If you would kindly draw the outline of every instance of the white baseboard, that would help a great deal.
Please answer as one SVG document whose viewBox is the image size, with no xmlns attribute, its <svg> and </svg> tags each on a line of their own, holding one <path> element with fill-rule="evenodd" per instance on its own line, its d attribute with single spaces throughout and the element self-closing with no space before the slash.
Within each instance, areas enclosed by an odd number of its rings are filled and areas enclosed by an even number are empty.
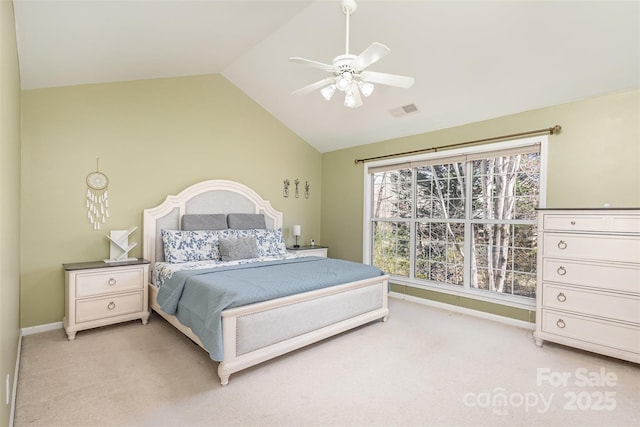
<svg viewBox="0 0 640 427">
<path fill-rule="evenodd" d="M 11 403 L 9 417 L 9 422 L 8 426 L 13 427 L 14 423 L 15 411 L 16 398 L 17 394 L 17 388 L 19 371 L 20 357 L 21 355 L 22 337 L 20 334 L 17 349 L 16 360 L 14 373 L 12 390 Z"/>
<path fill-rule="evenodd" d="M 535 324 L 528 322 L 510 318 L 494 314 L 471 309 L 431 300 L 412 296 L 395 292 L 390 292 L 389 296 L 393 298 L 413 302 L 424 305 L 446 310 L 458 313 L 481 318 L 529 330 L 535 330 Z"/>
<path fill-rule="evenodd" d="M 62 322 L 54 322 L 54 323 L 39 325 L 23 328 L 21 330 L 21 336 L 26 336 L 40 333 L 60 329 L 64 328 Z"/>
</svg>

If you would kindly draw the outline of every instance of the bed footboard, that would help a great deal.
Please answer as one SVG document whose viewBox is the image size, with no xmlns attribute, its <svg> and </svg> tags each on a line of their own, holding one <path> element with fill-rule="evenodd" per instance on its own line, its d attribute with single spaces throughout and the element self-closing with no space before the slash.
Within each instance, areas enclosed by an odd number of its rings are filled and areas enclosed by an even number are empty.
<svg viewBox="0 0 640 427">
<path fill-rule="evenodd" d="M 224 361 L 219 364 L 218 373 L 222 385 L 226 385 L 231 374 L 246 368 L 378 319 L 386 320 L 388 316 L 387 296 L 388 292 L 388 276 L 381 276 L 293 296 L 223 311 L 223 329 Z"/>
<path fill-rule="evenodd" d="M 297 349 L 379 319 L 386 321 L 389 313 L 387 300 L 388 294 L 388 275 L 363 280 L 305 293 L 226 310 L 222 314 L 224 361 L 219 363 L 218 372 L 222 386 L 227 385 L 231 374 Z M 157 287 L 150 285 L 150 307 L 204 349 L 203 344 L 191 329 L 181 324 L 176 317 L 162 312 L 156 301 Z"/>
</svg>

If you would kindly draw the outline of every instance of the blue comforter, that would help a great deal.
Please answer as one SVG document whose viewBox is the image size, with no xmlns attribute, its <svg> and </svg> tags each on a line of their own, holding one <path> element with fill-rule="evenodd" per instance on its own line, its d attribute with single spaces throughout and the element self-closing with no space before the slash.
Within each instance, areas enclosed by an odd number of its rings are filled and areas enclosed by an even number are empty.
<svg viewBox="0 0 640 427">
<path fill-rule="evenodd" d="M 163 312 L 177 316 L 181 323 L 191 328 L 200 339 L 214 361 L 223 361 L 222 329 L 221 312 L 226 309 L 287 296 L 359 280 L 380 276 L 384 274 L 380 269 L 372 266 L 341 260 L 319 257 L 303 257 L 291 259 L 197 270 L 185 270 L 177 272 L 163 284 L 158 293 L 157 300 Z"/>
</svg>

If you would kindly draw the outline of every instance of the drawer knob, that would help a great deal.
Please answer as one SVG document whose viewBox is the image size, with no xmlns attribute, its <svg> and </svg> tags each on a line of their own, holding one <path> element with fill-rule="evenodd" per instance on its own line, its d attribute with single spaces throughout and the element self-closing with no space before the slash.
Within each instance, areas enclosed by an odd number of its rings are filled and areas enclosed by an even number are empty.
<svg viewBox="0 0 640 427">
<path fill-rule="evenodd" d="M 561 240 L 560 240 L 557 245 L 558 248 L 562 250 L 563 250 L 567 248 L 567 243 L 565 241 Z"/>
<path fill-rule="evenodd" d="M 561 266 L 557 269 L 557 273 L 562 276 L 566 275 L 567 272 L 565 267 L 563 266 Z"/>
<path fill-rule="evenodd" d="M 575 220 L 573 220 L 569 223 L 572 225 L 575 225 L 576 224 Z"/>
<path fill-rule="evenodd" d="M 115 285 L 117 282 L 115 278 L 111 277 L 108 281 L 108 285 L 111 286 Z"/>
<path fill-rule="evenodd" d="M 560 292 L 557 296 L 557 300 L 560 302 L 565 302 L 567 298 L 566 297 L 564 294 L 565 293 Z"/>
<path fill-rule="evenodd" d="M 112 300 L 108 305 L 108 307 L 107 305 L 108 310 L 112 310 L 115 309 L 116 305 Z"/>
<path fill-rule="evenodd" d="M 565 328 L 566 325 L 564 321 L 562 320 L 564 319 L 558 319 L 556 323 L 557 327 L 562 329 Z"/>
</svg>

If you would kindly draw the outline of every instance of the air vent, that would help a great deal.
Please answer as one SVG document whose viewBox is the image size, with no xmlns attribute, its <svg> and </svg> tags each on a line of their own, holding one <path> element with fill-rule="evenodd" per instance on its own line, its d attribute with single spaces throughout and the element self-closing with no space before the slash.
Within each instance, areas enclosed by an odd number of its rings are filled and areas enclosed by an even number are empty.
<svg viewBox="0 0 640 427">
<path fill-rule="evenodd" d="M 406 115 L 415 113 L 419 112 L 418 108 L 413 104 L 410 104 L 390 110 L 389 109 L 390 114 L 394 117 L 401 117 Z"/>
</svg>

